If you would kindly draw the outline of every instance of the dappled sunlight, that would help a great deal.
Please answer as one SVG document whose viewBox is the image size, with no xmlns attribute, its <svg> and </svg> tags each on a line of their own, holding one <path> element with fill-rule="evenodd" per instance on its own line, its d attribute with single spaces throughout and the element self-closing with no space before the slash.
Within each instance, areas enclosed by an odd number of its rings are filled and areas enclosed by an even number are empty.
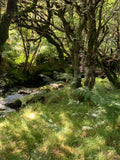
<svg viewBox="0 0 120 160">
<path fill-rule="evenodd" d="M 68 119 L 66 115 L 64 114 L 66 113 L 62 113 L 58 116 L 61 118 L 61 122 L 64 127 L 64 129 L 66 129 L 71 130 L 69 129 L 73 127 L 72 121 L 71 123 L 70 119 Z"/>
<path fill-rule="evenodd" d="M 56 134 L 56 135 L 58 139 L 62 142 L 66 141 L 66 138 L 68 137 L 66 137 L 69 133 L 70 135 L 69 130 L 62 129 L 64 130 L 59 132 Z"/>
<path fill-rule="evenodd" d="M 102 151 L 98 153 L 98 156 L 99 160 L 106 160 L 106 156 L 105 151 Z"/>
<path fill-rule="evenodd" d="M 28 125 L 27 125 L 26 121 L 22 120 L 21 123 L 21 131 L 19 132 L 25 131 L 29 131 Z"/>
<path fill-rule="evenodd" d="M 57 137 L 60 141 L 65 141 L 67 137 L 68 134 L 69 136 L 72 132 L 72 123 L 71 122 L 64 113 L 62 113 L 58 116 L 61 118 L 61 122 L 63 126 L 59 132 L 58 131 L 56 135 Z"/>
<path fill-rule="evenodd" d="M 38 114 L 30 109 L 28 110 L 26 110 L 25 113 L 23 113 L 22 117 L 26 118 L 30 120 L 33 120 L 37 118 L 36 116 Z"/>
<path fill-rule="evenodd" d="M 6 122 L 2 122 L 1 124 L 0 122 L 0 128 L 5 127 L 6 126 Z"/>
<path fill-rule="evenodd" d="M 32 113 L 26 116 L 26 117 L 32 120 L 33 119 L 35 119 L 35 113 Z"/>
<path fill-rule="evenodd" d="M 87 152 L 91 150 L 101 150 L 105 143 L 105 139 L 104 141 L 103 137 L 98 136 L 96 137 L 90 137 L 92 138 L 89 137 L 84 140 L 84 146 L 85 144 L 84 148 L 86 151 Z"/>
</svg>

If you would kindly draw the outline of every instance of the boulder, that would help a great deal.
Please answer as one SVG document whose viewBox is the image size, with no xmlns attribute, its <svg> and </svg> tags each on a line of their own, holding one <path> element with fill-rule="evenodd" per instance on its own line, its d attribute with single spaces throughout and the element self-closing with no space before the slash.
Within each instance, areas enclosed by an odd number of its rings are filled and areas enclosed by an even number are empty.
<svg viewBox="0 0 120 160">
<path fill-rule="evenodd" d="M 26 101 L 26 104 L 39 102 L 43 103 L 45 100 L 45 96 L 37 95 L 35 96 L 30 99 Z"/>
<path fill-rule="evenodd" d="M 12 101 L 9 103 L 4 104 L 9 107 L 17 110 L 21 107 L 22 103 L 20 99 L 16 99 Z"/>
<path fill-rule="evenodd" d="M 4 99 L 5 104 L 13 102 L 15 100 L 24 98 L 22 97 L 24 96 L 17 93 L 13 93 L 15 94 L 8 95 L 5 97 L 5 101 Z"/>
<path fill-rule="evenodd" d="M 25 104 L 34 103 L 39 102 L 44 103 L 45 99 L 45 97 L 46 91 L 38 91 L 31 94 L 31 95 L 25 98 L 26 100 L 25 99 Z"/>
<path fill-rule="evenodd" d="M 0 110 L 6 110 L 6 106 L 2 104 L 0 104 Z"/>
</svg>

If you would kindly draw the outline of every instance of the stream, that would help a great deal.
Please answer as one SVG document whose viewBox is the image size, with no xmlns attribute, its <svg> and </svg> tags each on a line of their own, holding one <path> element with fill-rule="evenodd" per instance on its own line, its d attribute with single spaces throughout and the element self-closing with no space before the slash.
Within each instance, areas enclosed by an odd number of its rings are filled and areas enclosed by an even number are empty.
<svg viewBox="0 0 120 160">
<path fill-rule="evenodd" d="M 20 89 L 16 88 L 13 88 L 11 89 L 6 93 L 5 94 L 3 97 L 1 95 L 0 100 L 0 117 L 5 117 L 7 113 L 13 112 L 17 111 L 16 110 L 12 108 L 7 106 L 7 104 L 9 104 L 13 102 L 14 101 L 19 99 L 20 100 L 25 96 L 32 93 L 35 89 L 35 88 L 30 89 L 32 88 L 18 88 Z"/>
</svg>

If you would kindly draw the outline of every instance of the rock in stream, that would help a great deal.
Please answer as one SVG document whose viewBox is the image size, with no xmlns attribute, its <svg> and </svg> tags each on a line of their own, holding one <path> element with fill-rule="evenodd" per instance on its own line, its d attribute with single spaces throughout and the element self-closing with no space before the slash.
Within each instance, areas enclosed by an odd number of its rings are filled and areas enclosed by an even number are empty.
<svg viewBox="0 0 120 160">
<path fill-rule="evenodd" d="M 20 99 L 22 99 L 23 96 L 16 93 L 12 93 L 12 95 L 8 95 L 4 98 L 0 98 L 0 117 L 4 117 L 7 113 L 17 111 L 15 110 L 19 110 L 20 106 L 21 108 L 22 103 Z"/>
</svg>

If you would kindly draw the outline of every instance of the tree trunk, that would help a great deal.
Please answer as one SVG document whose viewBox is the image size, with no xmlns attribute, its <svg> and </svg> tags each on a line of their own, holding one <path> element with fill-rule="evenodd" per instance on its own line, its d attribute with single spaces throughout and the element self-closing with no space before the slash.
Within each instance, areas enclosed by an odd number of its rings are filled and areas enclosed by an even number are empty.
<svg viewBox="0 0 120 160">
<path fill-rule="evenodd" d="M 89 54 L 92 56 L 88 58 L 86 58 L 85 67 L 85 71 L 84 86 L 90 87 L 88 88 L 91 89 L 94 87 L 95 81 L 95 57 L 93 56 L 92 55 L 89 51 L 88 55 Z"/>
<path fill-rule="evenodd" d="M 88 47 L 85 64 L 85 73 L 84 86 L 90 87 L 88 88 L 91 89 L 94 87 L 95 81 L 95 71 L 96 55 L 96 49 L 97 51 L 96 46 L 97 46 L 96 44 L 97 40 L 96 33 L 96 25 L 95 10 L 96 9 L 92 1 L 88 2 L 90 3 L 88 15 L 89 19 L 88 17 L 88 34 L 87 32 L 88 36 Z"/>
<path fill-rule="evenodd" d="M 2 52 L 3 46 L 8 38 L 8 35 L 10 23 L 13 16 L 16 10 L 17 6 L 17 0 L 8 0 L 7 5 L 6 11 L 3 15 L 0 22 L 0 60 L 1 62 Z"/>
<path fill-rule="evenodd" d="M 82 87 L 80 73 L 80 56 L 79 58 L 80 50 L 80 45 L 78 40 L 74 40 L 74 56 L 73 54 L 74 58 L 74 77 L 76 81 L 75 88 Z"/>
</svg>

